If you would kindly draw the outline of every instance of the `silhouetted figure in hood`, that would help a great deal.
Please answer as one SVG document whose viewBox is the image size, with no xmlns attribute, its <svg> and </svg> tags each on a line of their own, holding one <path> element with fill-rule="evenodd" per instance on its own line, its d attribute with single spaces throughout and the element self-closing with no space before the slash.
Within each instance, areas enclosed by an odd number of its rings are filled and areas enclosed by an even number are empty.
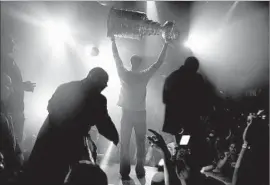
<svg viewBox="0 0 270 185">
<path fill-rule="evenodd" d="M 108 79 L 108 75 L 102 68 L 94 68 L 89 73 L 87 77 L 81 81 L 75 81 L 61 85 L 57 89 L 50 100 L 49 99 L 48 110 L 49 114 L 40 130 L 35 144 L 26 167 L 25 178 L 27 184 L 62 184 L 68 171 L 70 166 L 80 160 L 89 160 L 94 163 L 92 152 L 94 151 L 89 151 L 87 139 L 89 139 L 89 135 L 88 133 L 91 127 L 95 125 L 98 129 L 99 133 L 117 145 L 119 140 L 118 133 L 107 111 L 107 99 L 100 93 L 107 85 Z"/>
<path fill-rule="evenodd" d="M 176 136 L 177 144 L 181 138 L 179 134 L 183 128 L 186 134 L 191 135 L 188 145 L 191 150 L 190 161 L 189 165 L 191 169 L 190 176 L 187 184 L 194 185 L 203 184 L 203 178 L 200 173 L 200 169 L 204 166 L 207 160 L 206 155 L 204 152 L 207 145 L 205 140 L 203 124 L 200 121 L 200 116 L 204 116 L 207 105 L 207 100 L 206 85 L 203 78 L 201 74 L 197 73 L 199 66 L 199 60 L 195 57 L 188 57 L 185 62 L 185 64 L 168 76 L 165 82 L 163 96 L 163 102 L 165 105 L 165 118 L 163 127 L 163 131 L 172 134 Z"/>
</svg>

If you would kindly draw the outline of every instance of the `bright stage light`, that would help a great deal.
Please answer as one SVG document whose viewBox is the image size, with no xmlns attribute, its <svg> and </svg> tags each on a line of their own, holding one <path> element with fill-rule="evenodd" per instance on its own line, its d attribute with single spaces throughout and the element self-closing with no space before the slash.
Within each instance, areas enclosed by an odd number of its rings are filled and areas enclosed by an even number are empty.
<svg viewBox="0 0 270 185">
<path fill-rule="evenodd" d="M 111 141 L 109 145 L 109 146 L 100 164 L 100 168 L 104 170 L 106 169 L 106 165 L 107 166 L 111 156 L 113 149 L 114 145 Z"/>
<path fill-rule="evenodd" d="M 187 48 L 190 48 L 191 46 L 190 42 L 188 41 L 190 40 L 188 40 L 184 42 L 184 46 Z"/>
<path fill-rule="evenodd" d="M 158 14 L 157 10 L 156 3 L 155 1 L 147 1 L 147 17 L 151 20 L 155 21 L 159 21 Z"/>
<path fill-rule="evenodd" d="M 64 22 L 60 22 L 48 21 L 44 23 L 44 27 L 46 32 L 47 37 L 46 37 L 48 42 L 50 46 L 57 49 L 57 50 L 61 50 L 61 49 L 65 43 L 69 43 L 72 39 L 71 38 L 71 32 L 69 26 Z"/>
<path fill-rule="evenodd" d="M 52 50 L 52 56 L 58 60 L 59 60 L 64 56 L 65 52 L 65 45 L 67 44 L 72 45 L 75 43 L 74 42 L 71 35 L 71 31 L 69 27 L 65 22 L 61 21 L 49 21 L 51 20 L 44 22 L 43 27 L 44 27 L 45 35 L 45 42 L 47 42 L 47 43 Z"/>
<path fill-rule="evenodd" d="M 189 38 L 185 41 L 183 45 L 187 48 L 188 48 L 193 52 L 199 54 L 204 53 L 208 53 L 212 44 L 213 40 L 213 37 L 209 37 L 209 35 L 207 34 L 200 34 L 196 33 L 189 36 Z"/>
<path fill-rule="evenodd" d="M 51 97 L 51 94 L 43 93 L 41 94 L 43 95 L 36 96 L 33 98 L 32 107 L 31 105 L 32 110 L 29 112 L 31 112 L 35 115 L 37 119 L 42 120 L 42 121 L 45 120 L 45 119 L 47 115 L 48 114 L 47 109 L 48 102 Z"/>
</svg>

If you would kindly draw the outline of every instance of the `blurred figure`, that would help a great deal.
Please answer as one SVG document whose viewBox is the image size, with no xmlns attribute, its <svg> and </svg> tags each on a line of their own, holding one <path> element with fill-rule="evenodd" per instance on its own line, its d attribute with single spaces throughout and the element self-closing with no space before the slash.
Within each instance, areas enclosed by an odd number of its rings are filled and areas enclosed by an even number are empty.
<svg viewBox="0 0 270 185">
<path fill-rule="evenodd" d="M 237 143 L 231 143 L 228 149 L 224 152 L 222 156 L 217 162 L 215 169 L 213 169 L 213 172 L 217 173 L 221 173 L 227 177 L 231 178 L 234 170 L 236 159 L 237 161 L 236 144 Z"/>
<path fill-rule="evenodd" d="M 65 185 L 108 185 L 108 180 L 106 175 L 104 171 L 98 166 L 94 164 L 89 161 L 79 161 L 78 163 L 72 166 L 70 171 L 67 176 L 65 181 Z"/>
<path fill-rule="evenodd" d="M 14 40 L 9 37 L 2 37 L 1 40 L 1 70 L 5 72 L 8 76 L 9 75 L 12 81 L 12 84 L 14 92 L 11 94 L 10 101 L 8 105 L 8 108 L 12 116 L 14 124 L 14 128 L 16 137 L 18 142 L 21 144 L 23 136 L 24 126 L 25 117 L 24 116 L 24 91 L 31 92 L 33 92 L 36 85 L 36 84 L 29 81 L 25 82 L 23 82 L 23 80 L 21 72 L 18 66 L 14 60 L 12 56 L 12 55 L 14 51 L 14 44 L 15 46 Z"/>
<path fill-rule="evenodd" d="M 232 185 L 268 185 L 269 183 L 269 127 L 267 122 L 266 124 L 263 120 L 256 118 L 255 114 L 250 113 L 247 119 L 247 126 L 244 131 L 243 136 L 243 145 L 235 166 L 235 170 L 233 176 Z"/>
<path fill-rule="evenodd" d="M 234 142 L 232 142 L 229 147 L 229 162 L 233 168 L 235 165 L 235 163 L 237 159 L 237 150 L 236 143 Z"/>
<path fill-rule="evenodd" d="M 117 47 L 114 38 L 112 38 L 112 48 L 115 61 L 119 77 L 120 77 L 122 88 L 121 86 L 121 91 L 118 104 L 122 108 L 121 129 L 121 138 L 120 161 L 120 172 L 122 180 L 129 180 L 130 166 L 130 158 L 129 153 L 130 139 L 133 128 L 134 128 L 136 137 L 137 151 L 137 164 L 135 169 L 138 179 L 143 178 L 145 175 L 144 162 L 145 164 L 145 146 L 146 124 L 146 88 L 148 83 L 150 79 L 159 68 L 162 64 L 166 55 L 167 48 L 169 40 L 166 40 L 157 62 L 153 64 L 147 69 L 140 71 L 140 67 L 142 62 L 142 58 L 136 55 L 132 56 L 130 61 L 132 67 L 130 72 L 125 68 L 121 59 L 119 55 Z"/>
<path fill-rule="evenodd" d="M 89 132 L 90 137 L 88 139 L 88 144 L 90 148 L 91 151 L 93 151 L 93 157 L 95 162 L 97 162 L 97 158 L 99 151 L 97 147 L 97 143 L 99 139 L 100 135 L 99 137 L 98 129 L 95 126 L 91 127 L 91 128 Z"/>
<path fill-rule="evenodd" d="M 4 157 L 2 153 L 0 151 L 0 183 L 2 184 L 6 183 L 6 180 L 4 172 L 5 173 L 4 169 L 5 171 L 5 168 Z"/>
<path fill-rule="evenodd" d="M 92 126 L 96 126 L 100 134 L 102 135 L 117 145 L 119 140 L 118 133 L 107 111 L 107 99 L 100 93 L 106 88 L 108 80 L 108 74 L 101 68 L 94 68 L 89 73 L 87 77 L 81 81 L 75 81 L 60 85 L 49 101 L 47 109 L 48 109 L 49 114 L 40 130 L 35 144 L 26 167 L 25 179 L 24 183 L 29 184 L 62 184 L 68 171 L 70 166 L 81 160 L 88 160 L 95 164 L 94 153 L 97 151 L 91 151 L 91 147 L 89 145 L 90 136 L 88 134 Z"/>
<path fill-rule="evenodd" d="M 200 117 L 204 115 L 207 103 L 206 100 L 206 85 L 203 78 L 201 74 L 197 73 L 199 66 L 199 62 L 197 58 L 193 57 L 188 57 L 185 61 L 184 65 L 177 70 L 170 74 L 165 81 L 163 93 L 163 102 L 165 105 L 165 116 L 163 128 L 163 131 L 172 134 L 176 137 L 176 141 L 178 144 L 180 140 L 179 133 L 182 129 L 191 136 L 189 144 L 191 151 L 191 162 L 190 166 L 191 170 L 190 180 L 188 184 L 196 185 L 202 183 L 203 177 L 200 173 L 200 169 L 207 163 L 206 153 L 201 153 L 207 148 L 207 144 L 205 138 L 205 132 L 203 126 L 200 122 Z"/>
<path fill-rule="evenodd" d="M 0 174 L 4 171 L 5 167 L 4 161 L 4 157 L 2 153 L 0 151 Z"/>
<path fill-rule="evenodd" d="M 31 134 L 25 137 L 27 138 L 24 139 L 22 147 L 25 161 L 27 161 L 31 153 L 33 147 L 35 143 L 36 139 L 37 136 L 35 134 L 31 135 Z"/>
<path fill-rule="evenodd" d="M 163 129 L 164 132 L 170 133 L 174 135 L 178 134 L 183 127 L 186 132 L 193 132 L 198 129 L 199 125 L 200 116 L 202 115 L 202 107 L 204 106 L 203 102 L 205 85 L 203 78 L 197 71 L 199 68 L 199 62 L 197 58 L 193 57 L 188 57 L 185 61 L 184 65 L 182 66 L 167 77 L 165 81 L 163 93 L 163 102 L 166 106 L 165 115 L 165 119 Z"/>
<path fill-rule="evenodd" d="M 13 126 L 12 119 L 7 110 L 7 106 L 9 98 L 13 91 L 12 90 L 12 83 L 10 77 L 4 73 L 2 73 L 1 76 L 1 110 L 0 131 L 0 152 L 2 156 L 3 154 L 3 162 L 4 168 L 1 177 L 3 181 L 7 181 L 14 176 L 14 173 L 18 170 L 19 170 L 23 162 L 23 159 L 21 151 L 16 139 Z"/>
<path fill-rule="evenodd" d="M 158 185 L 156 184 L 162 185 L 160 184 L 171 185 L 182 185 L 184 181 L 185 183 L 184 176 L 187 174 L 183 174 L 183 171 L 178 168 L 174 160 L 172 160 L 172 156 L 162 136 L 154 130 L 148 129 L 153 135 L 147 137 L 150 142 L 158 149 L 159 149 L 162 154 L 164 163 L 164 172 L 162 173 L 160 172 L 155 175 L 152 180 L 151 184 L 154 185 Z"/>
</svg>

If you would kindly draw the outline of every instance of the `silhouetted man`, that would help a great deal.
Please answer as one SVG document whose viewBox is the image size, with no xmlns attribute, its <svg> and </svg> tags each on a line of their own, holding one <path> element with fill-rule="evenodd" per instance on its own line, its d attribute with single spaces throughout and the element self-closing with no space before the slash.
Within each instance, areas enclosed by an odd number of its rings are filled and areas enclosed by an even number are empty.
<svg viewBox="0 0 270 185">
<path fill-rule="evenodd" d="M 7 37 L 1 37 L 1 66 L 3 71 L 11 78 L 14 92 L 11 95 L 8 107 L 9 111 L 12 115 L 13 120 L 14 124 L 14 129 L 17 140 L 21 145 L 22 137 L 23 139 L 24 123 L 25 119 L 24 114 L 24 91 L 31 92 L 33 92 L 35 87 L 35 83 L 29 82 L 31 81 L 23 82 L 21 71 L 16 63 L 13 58 L 12 55 L 14 52 L 14 47 L 15 43 L 14 42 L 11 38 Z"/>
<path fill-rule="evenodd" d="M 14 175 L 15 171 L 19 170 L 23 162 L 22 153 L 16 139 L 14 131 L 12 118 L 8 112 L 6 106 L 7 106 L 10 95 L 13 93 L 12 86 L 11 78 L 3 72 L 1 75 L 1 103 L 0 130 L 0 153 L 2 153 L 4 158 L 4 163 L 5 169 L 0 176 L 0 182 L 3 182 L 2 183 L 6 181 Z"/>
<path fill-rule="evenodd" d="M 131 58 L 130 62 L 132 67 L 130 71 L 125 68 L 121 59 L 120 58 L 116 44 L 114 38 L 112 38 L 112 48 L 115 61 L 119 77 L 122 85 L 119 99 L 118 104 L 122 108 L 121 129 L 120 139 L 121 143 L 120 156 L 120 172 L 122 180 L 129 180 L 130 166 L 129 146 L 132 129 L 134 128 L 136 137 L 137 151 L 137 164 L 135 170 L 138 178 L 143 178 L 145 175 L 144 163 L 145 159 L 145 146 L 146 124 L 146 88 L 148 83 L 150 79 L 159 68 L 162 64 L 166 55 L 168 41 L 166 40 L 161 53 L 157 61 L 153 64 L 147 69 L 140 71 L 139 68 L 142 62 L 141 57 L 135 55 Z"/>
<path fill-rule="evenodd" d="M 198 123 L 199 119 L 201 115 L 204 92 L 204 82 L 203 78 L 197 71 L 199 67 L 199 63 L 196 57 L 188 57 L 185 62 L 180 68 L 169 75 L 165 81 L 163 95 L 163 101 L 166 106 L 165 121 L 163 131 L 173 134 L 177 134 L 183 126 L 186 131 L 190 132 L 194 132 L 194 124 Z"/>
<path fill-rule="evenodd" d="M 118 133 L 107 111 L 107 99 L 100 93 L 106 88 L 108 80 L 108 74 L 101 68 L 94 68 L 89 73 L 87 77 L 81 81 L 74 81 L 59 86 L 49 101 L 47 109 L 48 109 L 49 114 L 40 130 L 35 144 L 29 159 L 26 171 L 27 184 L 62 184 L 69 170 L 69 166 L 74 164 L 81 160 L 88 160 L 94 163 L 93 154 L 89 149 L 87 139 L 89 139 L 88 134 L 91 127 L 95 125 L 100 133 L 105 137 L 117 145 L 119 140 Z"/>
<path fill-rule="evenodd" d="M 185 62 L 183 66 L 182 66 L 167 77 L 164 86 L 163 97 L 163 101 L 165 105 L 165 118 L 164 122 L 163 131 L 175 135 L 177 143 L 179 143 L 180 139 L 177 134 L 184 128 L 185 133 L 192 135 L 188 146 L 191 148 L 191 160 L 192 164 L 189 164 L 191 168 L 191 176 L 188 184 L 196 185 L 201 183 L 200 177 L 200 169 L 205 161 L 203 152 L 206 147 L 205 139 L 204 134 L 204 130 L 200 122 L 200 118 L 203 114 L 204 108 L 206 106 L 205 85 L 203 78 L 197 71 L 199 68 L 199 61 L 194 57 L 188 57 Z"/>
</svg>

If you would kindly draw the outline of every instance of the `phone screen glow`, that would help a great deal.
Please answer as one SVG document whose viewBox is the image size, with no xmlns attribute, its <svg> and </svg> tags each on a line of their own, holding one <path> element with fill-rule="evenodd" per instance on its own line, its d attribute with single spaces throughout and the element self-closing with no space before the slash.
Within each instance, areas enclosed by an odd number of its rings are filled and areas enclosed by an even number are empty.
<svg viewBox="0 0 270 185">
<path fill-rule="evenodd" d="M 183 135 L 180 141 L 180 145 L 187 145 L 188 144 L 190 139 L 190 135 Z"/>
</svg>

